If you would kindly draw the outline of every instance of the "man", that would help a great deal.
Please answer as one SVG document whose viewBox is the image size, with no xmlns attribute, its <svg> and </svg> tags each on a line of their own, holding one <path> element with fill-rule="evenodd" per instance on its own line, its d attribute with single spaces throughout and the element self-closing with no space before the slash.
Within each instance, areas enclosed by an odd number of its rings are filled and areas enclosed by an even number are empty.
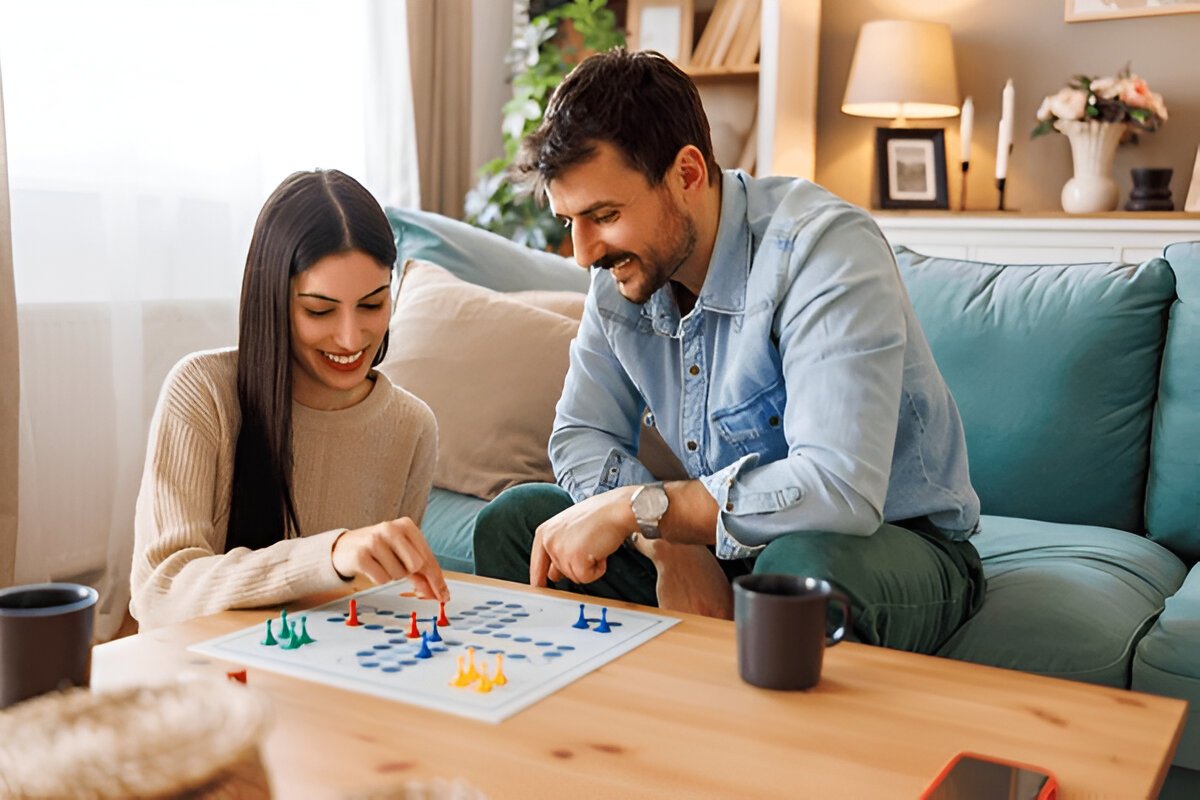
<svg viewBox="0 0 1200 800">
<path fill-rule="evenodd" d="M 849 596 L 859 640 L 922 652 L 934 652 L 982 603 L 985 583 L 978 556 L 968 539 L 978 529 L 979 503 L 970 483 L 962 424 L 905 294 L 889 247 L 867 214 L 804 180 L 759 178 L 717 168 L 699 95 L 688 77 L 658 53 L 614 51 L 587 58 L 558 86 L 539 129 L 524 142 L 517 167 L 570 229 L 576 260 L 595 269 L 549 444 L 557 485 L 516 486 L 496 499 L 478 518 L 474 547 L 478 573 L 718 616 L 732 616 L 730 577 L 747 570 L 824 576 Z M 653 422 L 692 478 L 659 485 L 635 457 L 642 420 Z"/>
</svg>

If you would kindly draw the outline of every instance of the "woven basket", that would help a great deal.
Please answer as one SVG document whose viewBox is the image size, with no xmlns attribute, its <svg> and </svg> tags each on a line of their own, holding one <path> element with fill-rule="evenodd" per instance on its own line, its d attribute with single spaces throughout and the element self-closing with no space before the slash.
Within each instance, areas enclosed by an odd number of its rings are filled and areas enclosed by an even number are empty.
<svg viewBox="0 0 1200 800">
<path fill-rule="evenodd" d="M 174 797 L 201 798 L 270 798 L 269 784 L 259 756 L 258 744 L 270 720 L 266 701 L 257 693 L 231 681 L 198 681 L 93 694 L 86 689 L 73 689 L 28 700 L 0 713 L 0 798 L 151 798 Z"/>
</svg>

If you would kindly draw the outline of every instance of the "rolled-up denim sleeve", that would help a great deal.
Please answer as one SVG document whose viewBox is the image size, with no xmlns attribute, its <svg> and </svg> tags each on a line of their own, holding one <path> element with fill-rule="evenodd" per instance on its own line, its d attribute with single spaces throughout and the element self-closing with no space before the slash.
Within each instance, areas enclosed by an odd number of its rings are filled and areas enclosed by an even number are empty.
<svg viewBox="0 0 1200 800">
<path fill-rule="evenodd" d="M 719 506 L 717 537 L 719 556 L 739 557 L 789 532 L 820 531 L 869 536 L 882 524 L 900 410 L 907 331 L 904 291 L 888 244 L 863 213 L 835 209 L 797 226 L 796 231 L 769 244 L 791 254 L 779 260 L 784 290 L 772 322 L 779 348 L 786 391 L 784 432 L 788 448 L 786 457 L 763 465 L 744 459 L 726 467 L 704 481 Z"/>
<path fill-rule="evenodd" d="M 636 457 L 644 400 L 613 352 L 599 321 L 594 293 L 590 292 L 577 336 L 570 347 L 570 364 L 558 405 L 549 445 L 549 454 L 556 481 L 577 501 L 620 486 L 649 483 L 656 479 Z"/>
</svg>

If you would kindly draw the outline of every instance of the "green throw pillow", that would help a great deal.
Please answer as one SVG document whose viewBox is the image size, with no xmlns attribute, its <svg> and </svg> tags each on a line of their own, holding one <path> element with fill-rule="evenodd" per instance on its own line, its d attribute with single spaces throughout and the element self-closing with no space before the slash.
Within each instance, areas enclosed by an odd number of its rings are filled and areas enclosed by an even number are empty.
<svg viewBox="0 0 1200 800">
<path fill-rule="evenodd" d="M 1151 423 L 1170 304 L 1175 298 L 1175 279 L 1169 263 L 1157 257 L 1142 264 L 1004 265 L 925 257 L 900 246 L 895 251 L 901 273 L 939 367 L 957 403 L 964 422 L 972 480 L 986 514 L 1142 531 L 1150 450 Z"/>
</svg>

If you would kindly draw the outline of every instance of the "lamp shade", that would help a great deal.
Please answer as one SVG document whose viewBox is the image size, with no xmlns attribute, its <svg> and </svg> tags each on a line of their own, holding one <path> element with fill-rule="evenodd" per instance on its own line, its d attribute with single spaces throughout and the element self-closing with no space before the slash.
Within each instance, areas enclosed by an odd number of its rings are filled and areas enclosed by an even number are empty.
<svg viewBox="0 0 1200 800">
<path fill-rule="evenodd" d="M 917 21 L 882 20 L 865 23 L 860 31 L 841 110 L 850 115 L 884 118 L 931 118 L 956 116 L 959 112 L 958 86 L 950 30 L 945 23 Z"/>
</svg>

